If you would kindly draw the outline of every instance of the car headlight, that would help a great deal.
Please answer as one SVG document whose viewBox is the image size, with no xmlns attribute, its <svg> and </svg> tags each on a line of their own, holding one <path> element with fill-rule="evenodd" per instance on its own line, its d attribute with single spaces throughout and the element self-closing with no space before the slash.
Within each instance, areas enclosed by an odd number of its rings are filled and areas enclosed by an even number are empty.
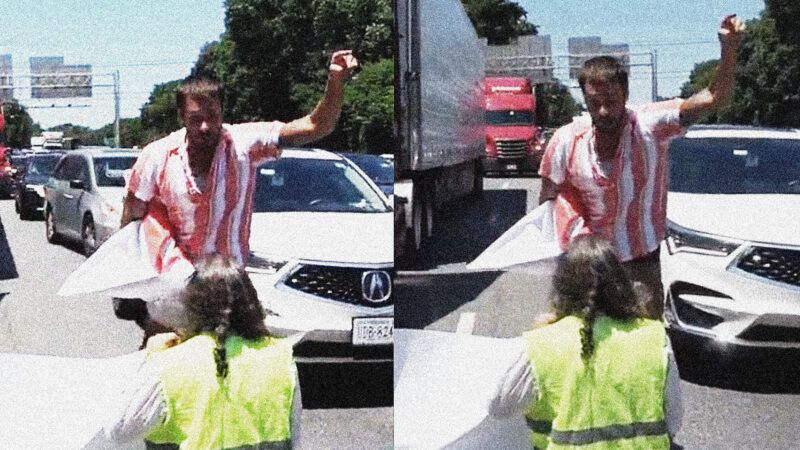
<svg viewBox="0 0 800 450">
<path fill-rule="evenodd" d="M 672 254 L 680 252 L 688 252 L 714 256 L 728 256 L 743 243 L 743 241 L 731 238 L 713 235 L 685 228 L 678 225 L 671 221 L 667 221 L 667 237 L 666 239 L 668 251 Z"/>
</svg>

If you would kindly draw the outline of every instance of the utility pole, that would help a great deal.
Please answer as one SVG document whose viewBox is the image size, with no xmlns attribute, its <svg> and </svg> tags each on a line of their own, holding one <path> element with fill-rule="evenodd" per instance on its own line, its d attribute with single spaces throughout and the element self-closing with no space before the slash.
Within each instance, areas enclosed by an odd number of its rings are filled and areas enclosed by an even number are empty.
<svg viewBox="0 0 800 450">
<path fill-rule="evenodd" d="M 651 57 L 651 71 L 652 101 L 655 102 L 658 100 L 657 73 L 657 50 L 653 49 L 650 55 Z"/>
<path fill-rule="evenodd" d="M 115 147 L 119 148 L 121 146 L 120 137 L 120 79 L 119 70 L 117 70 L 113 73 L 114 87 L 115 115 L 114 130 L 114 137 Z"/>
</svg>

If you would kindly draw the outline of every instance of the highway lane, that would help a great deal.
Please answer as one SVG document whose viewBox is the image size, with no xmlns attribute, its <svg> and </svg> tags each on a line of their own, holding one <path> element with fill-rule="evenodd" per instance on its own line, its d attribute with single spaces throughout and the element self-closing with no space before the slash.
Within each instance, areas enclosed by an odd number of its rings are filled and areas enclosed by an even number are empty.
<svg viewBox="0 0 800 450">
<path fill-rule="evenodd" d="M 551 274 L 548 267 L 526 273 L 468 273 L 464 266 L 528 211 L 536 206 L 540 181 L 536 178 L 490 178 L 485 181 L 486 192 L 481 200 L 467 200 L 440 214 L 436 232 L 436 240 L 423 254 L 418 269 L 400 272 L 396 285 L 396 326 L 455 332 L 470 327 L 473 334 L 497 337 L 515 337 L 530 327 L 536 315 L 547 310 Z M 676 439 L 677 446 L 689 449 L 783 449 L 798 448 L 796 426 L 800 419 L 799 354 L 783 354 L 776 357 L 739 357 L 731 353 L 723 358 L 701 352 L 687 353 L 681 364 L 684 412 L 683 427 Z"/>
</svg>

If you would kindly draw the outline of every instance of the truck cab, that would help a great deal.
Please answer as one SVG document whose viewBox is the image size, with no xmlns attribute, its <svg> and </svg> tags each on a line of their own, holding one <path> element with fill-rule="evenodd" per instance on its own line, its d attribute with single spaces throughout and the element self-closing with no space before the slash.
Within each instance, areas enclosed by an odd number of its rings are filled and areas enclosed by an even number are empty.
<svg viewBox="0 0 800 450">
<path fill-rule="evenodd" d="M 536 124 L 535 117 L 536 104 L 531 83 L 526 77 L 485 77 L 484 82 L 484 97 L 486 136 L 484 172 L 519 172 L 536 171 L 541 157 L 538 142 L 539 128 Z"/>
</svg>

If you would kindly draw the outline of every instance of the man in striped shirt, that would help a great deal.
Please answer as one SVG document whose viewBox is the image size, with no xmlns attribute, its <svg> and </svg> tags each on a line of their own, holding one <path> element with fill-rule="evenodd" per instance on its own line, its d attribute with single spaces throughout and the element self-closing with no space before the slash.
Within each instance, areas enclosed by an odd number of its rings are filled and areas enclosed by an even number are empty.
<svg viewBox="0 0 800 450">
<path fill-rule="evenodd" d="M 615 58 L 603 56 L 587 60 L 579 75 L 579 81 L 590 117 L 579 117 L 557 130 L 548 144 L 539 171 L 542 181 L 539 203 L 554 199 L 558 193 L 570 206 L 571 211 L 583 219 L 584 227 L 580 232 L 599 234 L 611 242 L 633 280 L 641 282 L 649 289 L 652 296 L 648 306 L 651 317 L 660 319 L 663 312 L 663 289 L 660 270 L 659 245 L 665 234 L 667 177 L 667 150 L 670 139 L 680 134 L 686 126 L 706 112 L 716 110 L 728 103 L 733 89 L 737 55 L 743 37 L 744 25 L 734 14 L 723 19 L 718 35 L 721 46 L 721 58 L 714 80 L 709 87 L 685 100 L 677 99 L 632 109 L 626 107 L 628 96 L 628 75 L 623 65 Z M 570 223 L 563 218 L 559 221 L 558 205 L 566 202 L 557 202 L 556 222 Z"/>
<path fill-rule="evenodd" d="M 185 127 L 146 146 L 133 168 L 124 202 L 121 227 L 150 213 L 164 217 L 180 249 L 191 261 L 215 253 L 232 258 L 240 267 L 246 264 L 249 252 L 249 239 L 256 166 L 268 160 L 280 157 L 280 147 L 300 145 L 322 138 L 334 129 L 341 111 L 344 83 L 358 64 L 351 50 L 335 51 L 331 58 L 327 83 L 323 98 L 310 114 L 290 122 L 259 122 L 231 125 L 222 123 L 223 103 L 221 85 L 206 79 L 187 80 L 179 89 L 177 95 L 179 113 Z M 120 318 L 134 320 L 147 331 L 153 324 L 147 318 L 145 304 L 140 300 L 116 300 L 115 311 Z"/>
</svg>

